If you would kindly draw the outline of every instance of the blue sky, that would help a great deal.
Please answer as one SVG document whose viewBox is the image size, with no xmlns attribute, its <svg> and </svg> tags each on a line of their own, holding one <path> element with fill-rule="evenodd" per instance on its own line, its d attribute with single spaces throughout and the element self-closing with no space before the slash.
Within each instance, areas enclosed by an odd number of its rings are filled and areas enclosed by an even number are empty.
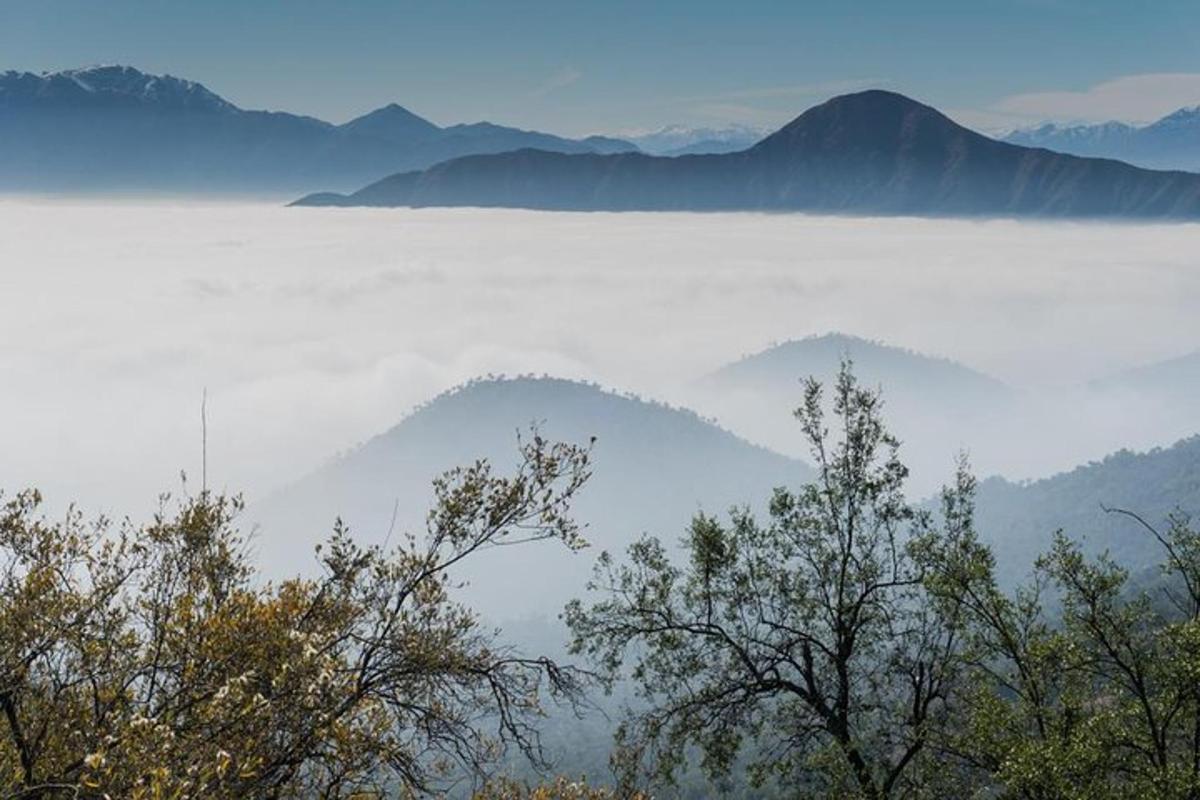
<svg viewBox="0 0 1200 800">
<path fill-rule="evenodd" d="M 53 70 L 96 63 L 121 63 L 198 80 L 243 107 L 288 110 L 340 121 L 393 101 L 441 123 L 483 119 L 570 134 L 650 129 L 671 123 L 777 125 L 833 94 L 868 86 L 891 87 L 938 106 L 966 123 L 991 130 L 1041 120 L 1151 119 L 1180 106 L 1200 104 L 1200 1 L 1115 2 L 1108 0 L 911 0 L 907 2 L 657 2 L 541 0 L 386 3 L 382 0 L 0 0 L 0 69 Z"/>
</svg>

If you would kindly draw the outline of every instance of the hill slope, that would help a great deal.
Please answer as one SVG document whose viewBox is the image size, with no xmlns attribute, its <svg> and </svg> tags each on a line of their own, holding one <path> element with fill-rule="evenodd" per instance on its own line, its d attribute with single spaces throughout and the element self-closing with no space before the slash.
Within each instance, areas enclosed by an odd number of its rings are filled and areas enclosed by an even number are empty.
<svg viewBox="0 0 1200 800">
<path fill-rule="evenodd" d="M 392 428 L 285 489 L 250 505 L 247 520 L 259 525 L 255 546 L 268 574 L 279 575 L 313 569 L 312 547 L 326 537 L 339 516 L 363 543 L 382 543 L 396 514 L 395 536 L 421 529 L 431 500 L 430 480 L 444 470 L 487 456 L 500 468 L 515 462 L 517 434 L 536 420 L 549 438 L 584 442 L 596 435 L 593 479 L 578 499 L 576 511 L 592 547 L 574 555 L 552 542 L 494 551 L 459 576 L 471 583 L 464 596 L 494 620 L 513 619 L 537 613 L 553 616 L 570 597 L 580 595 L 599 551 L 620 552 L 644 531 L 670 542 L 678 540 L 696 510 L 721 515 L 736 504 L 762 509 L 774 486 L 800 484 L 813 474 L 803 463 L 750 444 L 688 412 L 557 379 L 481 380 L 437 397 Z M 1200 515 L 1200 436 L 1139 454 L 1125 451 L 1041 480 L 1021 484 L 994 477 L 981 482 L 977 506 L 978 530 L 994 546 L 1005 581 L 1018 580 L 1061 528 L 1095 554 L 1107 549 L 1134 570 L 1156 563 L 1160 555 L 1155 545 L 1126 519 L 1103 513 L 1102 506 L 1125 507 L 1160 525 L 1176 507 Z M 949 392 L 965 397 L 1004 391 L 1001 385 L 957 365 L 911 354 L 898 362 L 891 350 L 843 336 L 809 340 L 810 367 L 848 341 L 860 356 L 860 375 L 869 382 L 874 354 L 908 369 L 897 375 L 880 366 L 884 384 L 916 392 L 921 379 L 930 387 L 930 398 Z M 901 459 L 910 464 L 920 459 L 919 440 L 902 444 Z M 935 479 L 948 480 L 951 467 L 948 453 Z M 737 365 L 739 373 L 770 362 L 750 359 Z M 893 402 L 884 407 L 890 421 L 901 417 Z M 773 355 L 792 355 L 786 347 Z"/>
<path fill-rule="evenodd" d="M 276 575 L 312 566 L 312 545 L 326 537 L 340 515 L 364 542 L 382 542 L 396 507 L 398 531 L 421 530 L 430 502 L 430 482 L 439 472 L 487 456 L 500 468 L 515 462 L 517 433 L 538 420 L 546 437 L 585 443 L 594 435 L 594 476 L 577 501 L 577 519 L 587 523 L 591 549 L 573 555 L 554 542 L 493 551 L 464 575 L 472 584 L 468 596 L 495 618 L 518 616 L 540 610 L 555 615 L 568 598 L 580 595 L 600 550 L 620 551 L 643 532 L 652 532 L 671 542 L 681 536 L 695 511 L 722 513 L 733 505 L 768 501 L 771 487 L 801 481 L 809 474 L 804 465 L 745 442 L 690 413 L 603 391 L 593 386 L 553 378 L 479 381 L 437 397 L 390 430 L 274 496 L 251 506 L 247 516 L 262 525 L 257 543 L 265 567 Z"/>
<path fill-rule="evenodd" d="M 108 66 L 38 75 L 18 72 L 0 73 L 0 191 L 126 191 L 295 193 L 321 187 L 350 188 L 400 170 L 421 169 L 450 158 L 530 147 L 574 153 L 608 152 L 637 149 L 631 144 L 606 140 L 587 142 L 485 123 L 442 128 L 393 103 L 341 126 L 293 114 L 243 110 L 197 83 L 168 76 L 148 75 L 130 67 Z"/>
<path fill-rule="evenodd" d="M 1200 352 L 1194 352 L 1182 356 L 1128 370 L 1093 382 L 1093 386 L 1099 390 L 1140 392 L 1181 408 L 1186 406 L 1194 410 L 1196 397 L 1200 397 Z"/>
<path fill-rule="evenodd" d="M 791 413 L 801 402 L 802 381 L 811 375 L 829 387 L 837 374 L 843 357 L 853 359 L 855 374 L 863 384 L 882 389 L 886 421 L 903 442 L 902 456 L 913 471 L 913 486 L 918 491 L 931 491 L 952 475 L 956 453 L 969 447 L 981 468 L 995 469 L 983 440 L 989 430 L 1012 411 L 1015 393 L 1001 382 L 957 363 L 843 334 L 830 334 L 782 343 L 721 368 L 697 382 L 698 406 L 738 433 L 781 452 L 806 458 L 803 436 Z"/>
<path fill-rule="evenodd" d="M 489 206 L 574 210 L 798 210 L 828 213 L 1163 218 L 1200 218 L 1200 175 L 1145 171 L 1120 162 L 1082 158 L 995 141 L 960 126 L 932 108 L 895 93 L 875 90 L 837 97 L 810 110 L 748 150 L 735 153 L 664 158 L 638 154 L 570 156 L 533 150 L 455 159 L 424 171 L 395 174 L 346 197 L 324 193 L 299 200 L 300 205 L 447 206 Z"/>
<path fill-rule="evenodd" d="M 980 484 L 976 518 L 981 536 L 994 545 L 1001 573 L 1010 580 L 1026 573 L 1034 557 L 1048 549 L 1055 531 L 1061 529 L 1071 538 L 1083 541 L 1087 552 L 1094 555 L 1108 550 L 1118 562 L 1134 571 L 1160 563 L 1163 554 L 1147 533 L 1126 517 L 1106 513 L 1102 507 L 1121 508 L 1137 513 L 1164 530 L 1167 516 L 1177 510 L 1200 516 L 1200 437 L 1192 437 L 1169 447 L 1138 453 L 1119 451 L 1104 459 L 1055 476 L 1020 485 L 994 477 Z"/>
</svg>

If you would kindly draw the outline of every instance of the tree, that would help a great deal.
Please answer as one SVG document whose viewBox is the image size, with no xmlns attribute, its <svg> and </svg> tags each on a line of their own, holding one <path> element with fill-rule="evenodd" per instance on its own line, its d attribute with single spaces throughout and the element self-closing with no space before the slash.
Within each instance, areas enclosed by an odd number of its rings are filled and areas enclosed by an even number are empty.
<svg viewBox="0 0 1200 800">
<path fill-rule="evenodd" d="M 810 447 L 818 478 L 797 491 L 777 489 L 770 503 L 770 522 L 761 525 L 747 509 L 735 510 L 728 523 L 697 515 L 683 544 L 688 563 L 675 565 L 661 541 L 648 536 L 631 547 L 624 566 L 603 554 L 591 588 L 602 596 L 590 607 L 574 600 L 565 613 L 574 636 L 574 651 L 591 656 L 611 683 L 627 664 L 646 706 L 622 723 L 618 743 L 635 765 L 655 760 L 657 777 L 670 779 L 695 747 L 710 775 L 726 774 L 739 756 L 749 752 L 756 782 L 779 776 L 801 793 L 877 799 L 911 794 L 933 731 L 941 724 L 958 671 L 959 609 L 926 591 L 921 558 L 941 537 L 930 516 L 909 506 L 901 491 L 907 472 L 897 457 L 898 443 L 883 426 L 879 393 L 860 387 L 845 363 L 834 386 L 832 410 L 841 434 L 835 442 L 828 431 L 821 384 L 808 380 L 797 416 Z M 960 487 L 947 492 L 948 507 L 953 511 Z"/>
<path fill-rule="evenodd" d="M 578 702 L 585 674 L 543 658 L 525 658 L 481 628 L 474 614 L 451 599 L 449 574 L 454 566 L 491 548 L 532 540 L 557 539 L 572 547 L 581 546 L 580 530 L 569 514 L 570 503 L 589 475 L 588 449 L 546 442 L 536 435 L 521 447 L 521 464 L 508 476 L 497 475 L 486 461 L 448 473 L 435 482 L 436 500 L 423 537 L 408 536 L 392 551 L 357 546 L 341 524 L 320 556 L 322 577 L 258 585 L 242 539 L 233 526 L 240 502 L 202 492 L 142 528 L 85 523 L 77 512 L 53 523 L 39 514 L 39 495 L 28 491 L 8 501 L 0 520 L 0 798 L 326 798 L 392 796 L 430 791 L 450 770 L 478 772 L 507 745 L 537 760 L 541 748 L 534 722 L 545 697 Z"/>
<path fill-rule="evenodd" d="M 491 781 L 473 795 L 472 800 L 651 800 L 648 796 L 641 793 L 621 794 L 610 788 L 589 786 L 585 780 L 571 780 L 561 776 L 552 781 L 532 786 L 510 779 L 499 779 Z"/>
<path fill-rule="evenodd" d="M 1154 798 L 1182 800 L 1200 799 L 1200 537 L 1184 516 L 1174 516 L 1165 535 L 1132 512 L 1116 511 L 1155 538 L 1166 556 L 1161 576 L 1134 585 L 1127 572 L 1105 555 L 1089 561 L 1077 545 L 1059 532 L 1050 551 L 1038 561 L 1031 584 L 1008 596 L 997 588 L 991 551 L 977 540 L 970 523 L 931 556 L 930 589 L 960 605 L 969 623 L 966 650 L 973 680 L 963 688 L 963 719 L 953 735 L 938 743 L 945 757 L 956 758 L 976 772 L 975 784 L 994 795 L 1044 800 L 1083 800 L 1087 798 Z"/>
</svg>

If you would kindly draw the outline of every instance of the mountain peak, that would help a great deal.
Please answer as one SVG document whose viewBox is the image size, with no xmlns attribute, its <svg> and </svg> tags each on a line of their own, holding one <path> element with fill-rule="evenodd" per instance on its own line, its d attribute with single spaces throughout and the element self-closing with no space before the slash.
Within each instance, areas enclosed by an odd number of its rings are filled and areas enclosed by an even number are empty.
<svg viewBox="0 0 1200 800">
<path fill-rule="evenodd" d="M 794 382 L 806 368 L 825 373 L 835 372 L 842 359 L 850 358 L 858 367 L 871 372 L 897 373 L 914 370 L 925 372 L 931 371 L 982 386 L 1000 394 L 1008 390 L 998 381 L 952 360 L 842 332 L 829 332 L 778 343 L 725 366 L 709 376 L 709 380 L 758 374 L 774 375 L 782 373 L 788 382 Z"/>
<path fill-rule="evenodd" d="M 790 151 L 797 154 L 807 152 L 858 158 L 864 153 L 893 153 L 919 143 L 934 145 L 952 136 L 964 135 L 985 138 L 960 126 L 935 109 L 896 92 L 880 89 L 871 89 L 835 97 L 806 111 L 778 131 L 762 140 L 753 150 L 763 152 Z"/>
<path fill-rule="evenodd" d="M 441 131 L 440 127 L 394 102 L 349 121 L 340 127 L 346 131 L 394 143 L 411 144 L 431 138 Z"/>
<path fill-rule="evenodd" d="M 779 131 L 781 132 L 795 126 L 833 118 L 847 118 L 864 117 L 876 121 L 901 115 L 915 113 L 925 114 L 949 121 L 951 121 L 935 109 L 897 92 L 881 89 L 868 89 L 862 91 L 835 96 L 824 102 L 808 109 Z"/>
<path fill-rule="evenodd" d="M 105 64 L 40 74 L 11 72 L 0 75 L 0 104 L 11 106 L 62 107 L 100 106 L 153 108 L 175 110 L 214 112 L 237 111 L 236 107 L 199 83 L 166 75 L 152 75 L 126 65 Z"/>
<path fill-rule="evenodd" d="M 882 89 L 867 89 L 860 91 L 836 96 L 806 111 L 797 121 L 808 115 L 818 116 L 832 112 L 845 113 L 867 113 L 874 114 L 922 112 L 946 119 L 939 111 L 908 96 L 894 91 Z"/>
<path fill-rule="evenodd" d="M 1181 108 L 1148 126 L 1148 130 L 1161 130 L 1167 128 L 1192 128 L 1200 126 L 1200 105 Z"/>
</svg>

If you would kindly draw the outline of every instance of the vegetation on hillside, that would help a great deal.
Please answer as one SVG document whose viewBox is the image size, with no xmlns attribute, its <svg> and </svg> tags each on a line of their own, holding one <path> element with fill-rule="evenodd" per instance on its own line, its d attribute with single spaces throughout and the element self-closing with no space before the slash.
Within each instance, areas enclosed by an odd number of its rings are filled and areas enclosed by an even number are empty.
<svg viewBox="0 0 1200 800">
<path fill-rule="evenodd" d="M 449 774 L 477 775 L 507 746 L 537 761 L 541 751 L 536 721 L 543 698 L 580 701 L 584 675 L 547 659 L 522 656 L 479 627 L 473 613 L 453 601 L 446 573 L 454 564 L 516 541 L 556 539 L 574 548 L 581 542 L 568 505 L 588 476 L 588 451 L 535 438 L 523 446 L 521 463 L 511 475 L 497 475 L 485 461 L 448 473 L 437 482 L 425 538 L 406 537 L 395 549 L 361 548 L 341 529 L 322 550 L 323 577 L 260 586 L 232 520 L 238 501 L 201 492 L 142 528 L 85 522 L 76 513 L 56 522 L 38 515 L 39 495 L 27 492 L 8 501 L 0 518 L 0 798 L 340 798 L 428 794 Z"/>
<path fill-rule="evenodd" d="M 809 380 L 797 418 L 810 446 L 816 475 L 802 487 L 776 489 L 763 515 L 741 507 L 725 518 L 697 514 L 679 549 L 647 535 L 621 555 L 602 555 L 587 600 L 575 600 L 564 614 L 585 667 L 516 650 L 457 600 L 453 570 L 498 548 L 551 539 L 575 549 L 584 543 L 571 506 L 592 474 L 590 449 L 533 437 L 522 444 L 517 465 L 504 475 L 482 460 L 438 478 L 423 535 L 387 534 L 395 546 L 362 547 L 341 524 L 319 551 L 320 575 L 266 584 L 258 573 L 236 524 L 240 501 L 204 492 L 165 504 L 149 525 L 45 516 L 36 491 L 8 498 L 0 518 L 0 799 L 356 798 L 454 795 L 482 800 L 599 800 L 679 796 L 885 798 L 979 797 L 1072 800 L 1137 797 L 1200 800 L 1200 535 L 1180 513 L 1163 529 L 1127 510 L 1111 514 L 1160 550 L 1163 573 L 1133 575 L 1109 555 L 1096 556 L 1061 534 L 1018 590 L 997 574 L 997 556 L 977 531 L 975 482 L 964 464 L 934 510 L 908 502 L 903 492 L 907 471 L 883 419 L 881 399 L 844 366 L 826 403 L 821 384 Z M 561 736 L 577 717 L 546 716 L 555 705 L 583 715 L 595 681 L 624 695 L 624 710 L 613 745 L 586 755 L 588 780 L 552 776 L 581 773 L 574 764 L 545 764 L 544 736 Z M 592 762 L 606 759 L 613 771 L 598 776 Z"/>
</svg>

